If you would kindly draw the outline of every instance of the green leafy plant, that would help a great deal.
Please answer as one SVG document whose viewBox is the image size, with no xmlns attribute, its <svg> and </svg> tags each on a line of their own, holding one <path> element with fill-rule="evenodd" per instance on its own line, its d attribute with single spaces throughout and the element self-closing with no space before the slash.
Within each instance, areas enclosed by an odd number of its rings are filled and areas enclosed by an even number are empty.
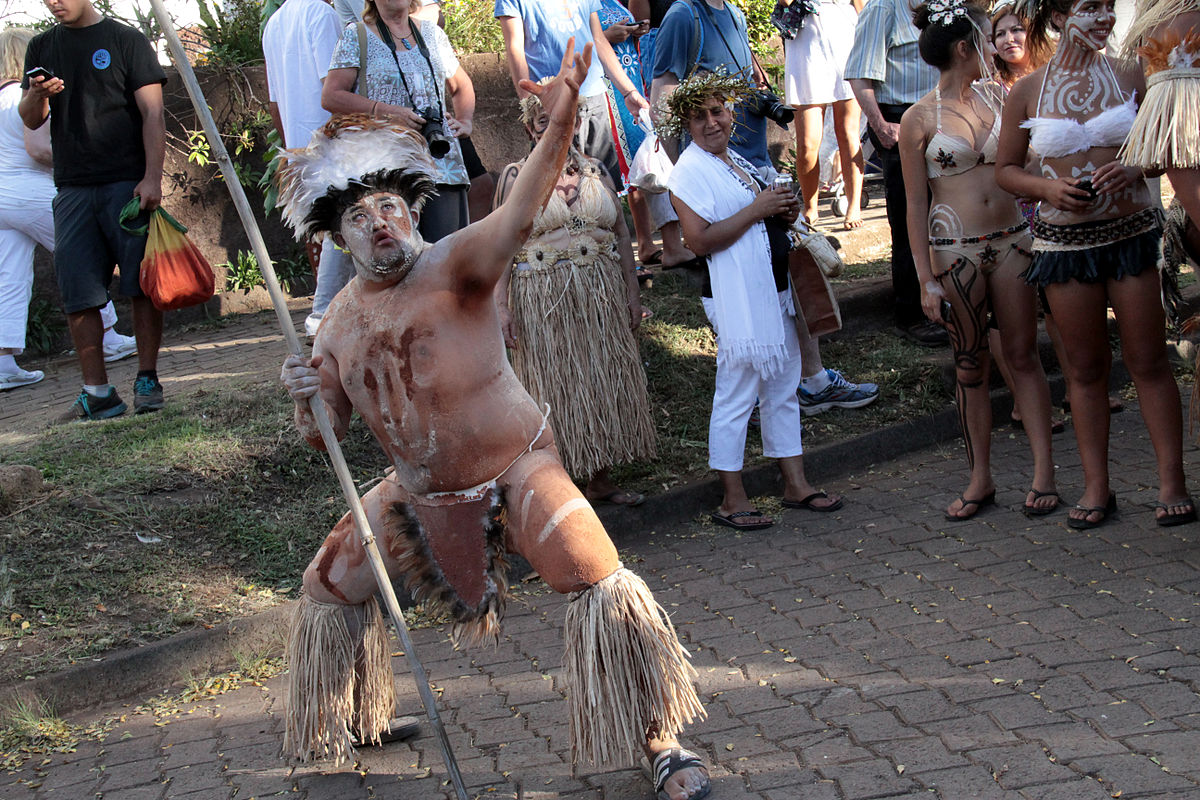
<svg viewBox="0 0 1200 800">
<path fill-rule="evenodd" d="M 46 355 L 56 352 L 65 332 L 61 311 L 56 305 L 42 298 L 36 298 L 31 302 L 27 319 L 26 342 L 26 349 L 35 353 Z"/>
<path fill-rule="evenodd" d="M 241 291 L 248 294 L 254 287 L 266 285 L 256 257 L 252 252 L 239 251 L 235 260 L 218 266 L 226 270 L 226 291 Z M 307 277 L 309 270 L 306 258 L 302 252 L 298 256 L 294 255 L 276 260 L 273 264 L 278 282 L 283 290 L 290 293 L 293 287 L 298 285 Z"/>
<path fill-rule="evenodd" d="M 201 62 L 210 65 L 236 68 L 263 60 L 260 31 L 261 0 L 224 0 L 221 5 L 215 0 L 198 0 L 198 9 L 201 22 L 199 26 L 200 32 L 208 44 L 209 52 L 202 54 Z"/>
<path fill-rule="evenodd" d="M 494 5 L 493 0 L 445 0 L 441 3 L 445 21 L 445 30 L 448 37 L 458 51 L 465 53 L 504 52 L 503 37 L 498 24 L 493 15 Z"/>
</svg>

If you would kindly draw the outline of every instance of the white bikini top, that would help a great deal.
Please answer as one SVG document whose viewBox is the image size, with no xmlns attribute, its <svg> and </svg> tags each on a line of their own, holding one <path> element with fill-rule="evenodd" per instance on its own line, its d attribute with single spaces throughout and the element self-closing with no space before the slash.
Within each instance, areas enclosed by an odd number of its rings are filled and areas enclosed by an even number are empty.
<svg viewBox="0 0 1200 800">
<path fill-rule="evenodd" d="M 984 140 L 981 149 L 977 150 L 962 138 L 942 131 L 942 115 L 940 87 L 935 85 L 936 130 L 925 151 L 927 166 L 927 177 L 935 178 L 961 174 L 981 164 L 995 164 L 1001 123 L 1001 114 L 995 114 L 993 123 Z M 976 87 L 975 92 L 981 95 Z"/>
<path fill-rule="evenodd" d="M 1103 110 L 1093 118 L 1082 122 L 1071 118 L 1040 117 L 1040 108 L 1049 70 L 1045 70 L 1036 110 L 1039 115 L 1022 122 L 1019 127 L 1030 130 L 1030 147 L 1042 157 L 1058 158 L 1085 151 L 1094 147 L 1120 147 L 1125 140 L 1137 115 L 1136 95 L 1132 95 L 1119 105 Z M 1119 96 L 1123 96 L 1106 58 L 1101 61 L 1107 66 Z"/>
</svg>

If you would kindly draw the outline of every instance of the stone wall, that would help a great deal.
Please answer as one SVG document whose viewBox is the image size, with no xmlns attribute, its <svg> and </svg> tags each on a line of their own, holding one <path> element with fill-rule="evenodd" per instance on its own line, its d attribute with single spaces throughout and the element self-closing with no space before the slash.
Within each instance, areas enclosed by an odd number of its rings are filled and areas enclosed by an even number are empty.
<svg viewBox="0 0 1200 800">
<path fill-rule="evenodd" d="M 188 162 L 186 148 L 187 132 L 202 128 L 180 79 L 173 67 L 168 69 L 168 83 L 164 90 L 169 144 L 164 171 L 164 206 L 189 228 L 189 236 L 215 268 L 219 294 L 204 306 L 167 313 L 167 325 L 270 307 L 264 290 L 224 292 L 225 274 L 219 265 L 236 260 L 239 251 L 250 251 L 249 242 L 225 185 L 214 166 L 199 166 Z M 518 120 L 518 103 L 503 54 L 465 54 L 460 62 L 472 79 L 477 99 L 472 138 L 486 167 L 494 174 L 529 153 L 529 140 Z M 265 70 L 260 66 L 233 73 L 200 69 L 197 75 L 219 129 L 255 108 L 266 109 Z M 262 193 L 255 187 L 245 189 L 273 260 L 298 255 L 297 245 L 276 212 L 267 218 L 262 212 Z M 40 250 L 36 260 L 35 296 L 60 304 L 49 255 Z M 770 124 L 771 154 L 777 159 L 794 147 L 793 133 Z M 127 303 L 114 294 L 122 320 L 118 328 L 128 334 L 130 323 Z M 237 157 L 261 171 L 262 149 Z M 296 294 L 310 293 L 312 282 L 296 287 Z"/>
</svg>

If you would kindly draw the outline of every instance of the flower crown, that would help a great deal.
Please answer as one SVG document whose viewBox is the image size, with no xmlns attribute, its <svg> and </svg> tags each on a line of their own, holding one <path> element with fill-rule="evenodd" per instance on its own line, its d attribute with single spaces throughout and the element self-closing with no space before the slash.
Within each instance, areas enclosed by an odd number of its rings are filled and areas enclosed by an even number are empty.
<svg viewBox="0 0 1200 800">
<path fill-rule="evenodd" d="M 659 120 L 655 127 L 659 135 L 678 136 L 687 130 L 691 114 L 710 97 L 721 96 L 731 108 L 751 95 L 752 91 L 743 74 L 729 74 L 723 66 L 711 72 L 695 73 L 682 82 L 672 93 L 659 102 Z"/>
<path fill-rule="evenodd" d="M 929 20 L 931 24 L 949 26 L 959 19 L 967 17 L 966 0 L 929 0 L 927 7 L 929 11 Z"/>
</svg>

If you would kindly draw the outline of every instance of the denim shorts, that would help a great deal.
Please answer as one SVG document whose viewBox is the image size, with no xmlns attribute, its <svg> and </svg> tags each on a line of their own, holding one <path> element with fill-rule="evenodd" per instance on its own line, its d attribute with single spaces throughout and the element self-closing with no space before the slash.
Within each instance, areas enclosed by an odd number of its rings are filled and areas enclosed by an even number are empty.
<svg viewBox="0 0 1200 800">
<path fill-rule="evenodd" d="M 148 238 L 127 233 L 118 222 L 121 209 L 132 197 L 137 181 L 123 181 L 108 184 L 60 187 L 53 201 L 55 236 L 54 264 L 65 311 L 69 314 L 104 306 L 110 299 L 108 290 L 115 266 L 120 270 L 119 291 L 125 296 L 138 297 L 143 295 L 139 283 L 140 267 Z M 149 212 L 142 212 L 130 227 L 146 225 Z"/>
</svg>

